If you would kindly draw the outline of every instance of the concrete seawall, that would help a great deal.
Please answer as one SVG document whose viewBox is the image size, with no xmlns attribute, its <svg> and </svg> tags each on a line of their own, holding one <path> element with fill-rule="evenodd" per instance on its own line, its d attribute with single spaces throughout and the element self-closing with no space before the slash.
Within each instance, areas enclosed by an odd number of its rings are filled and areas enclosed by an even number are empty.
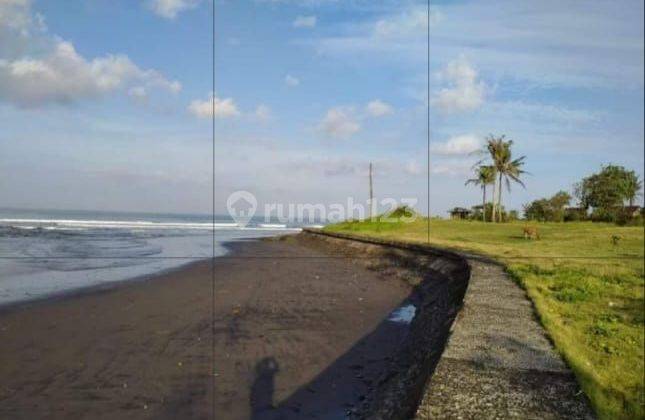
<svg viewBox="0 0 645 420">
<path fill-rule="evenodd" d="M 403 264 L 414 265 L 423 272 L 421 281 L 416 287 L 418 312 L 412 322 L 408 339 L 402 346 L 401 352 L 356 416 L 362 418 L 388 419 L 483 418 L 594 418 L 593 414 L 572 373 L 554 349 L 536 318 L 532 305 L 522 289 L 509 278 L 500 264 L 478 256 L 445 251 L 426 245 L 360 237 L 307 229 L 306 234 L 337 241 L 339 246 L 370 249 L 373 256 L 381 255 Z"/>
<path fill-rule="evenodd" d="M 419 245 L 391 241 L 371 240 L 313 230 L 306 230 L 305 235 L 314 235 L 317 239 L 334 242 L 339 249 L 345 249 L 353 254 L 359 251 L 367 260 L 374 261 L 383 260 L 387 264 L 417 272 L 414 290 L 410 299 L 415 302 L 416 314 L 410 325 L 410 330 L 397 355 L 390 362 L 387 369 L 359 409 L 352 416 L 356 418 L 387 419 L 407 419 L 413 417 L 424 394 L 427 381 L 439 361 L 449 334 L 451 326 L 461 306 L 470 275 L 470 268 L 466 260 L 456 254 Z"/>
<path fill-rule="evenodd" d="M 536 317 L 532 304 L 522 289 L 510 279 L 502 266 L 487 259 L 471 255 L 463 255 L 468 261 L 472 270 L 468 291 L 465 296 L 462 308 L 453 326 L 450 337 L 440 361 L 429 381 L 415 418 L 420 419 L 455 418 L 469 419 L 493 418 L 586 419 L 595 417 L 587 399 L 580 389 L 573 374 L 556 351 Z"/>
</svg>

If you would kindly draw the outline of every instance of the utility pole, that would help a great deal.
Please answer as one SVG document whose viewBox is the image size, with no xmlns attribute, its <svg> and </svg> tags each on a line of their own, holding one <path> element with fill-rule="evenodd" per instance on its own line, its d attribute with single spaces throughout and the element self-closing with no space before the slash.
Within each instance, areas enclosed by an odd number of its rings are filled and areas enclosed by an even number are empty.
<svg viewBox="0 0 645 420">
<path fill-rule="evenodd" d="M 370 208 L 369 211 L 371 220 L 374 216 L 373 193 L 373 189 L 372 166 L 372 162 L 370 162 L 369 165 L 369 204 Z"/>
</svg>

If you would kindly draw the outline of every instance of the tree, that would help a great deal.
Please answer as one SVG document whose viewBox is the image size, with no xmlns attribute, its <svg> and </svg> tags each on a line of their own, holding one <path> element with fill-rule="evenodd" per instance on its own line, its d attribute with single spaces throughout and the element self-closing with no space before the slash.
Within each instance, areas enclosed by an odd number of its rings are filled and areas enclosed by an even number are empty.
<svg viewBox="0 0 645 420">
<path fill-rule="evenodd" d="M 585 208 L 593 208 L 594 212 L 612 217 L 618 208 L 622 207 L 626 201 L 632 206 L 635 199 L 641 194 L 642 182 L 634 171 L 625 169 L 623 166 L 613 165 L 601 166 L 601 171 L 584 178 L 581 182 L 575 185 L 575 194 L 579 201 L 581 206 Z"/>
<path fill-rule="evenodd" d="M 471 184 L 480 186 L 483 192 L 482 213 L 482 219 L 485 223 L 486 219 L 486 189 L 487 185 L 493 184 L 496 178 L 495 167 L 488 165 L 479 165 L 476 170 L 476 174 L 475 178 L 468 179 L 465 183 L 465 185 Z"/>
<path fill-rule="evenodd" d="M 548 220 L 549 209 L 548 200 L 543 198 L 541 199 L 535 200 L 528 204 L 524 205 L 524 215 L 527 220 L 545 221 Z"/>
<path fill-rule="evenodd" d="M 643 186 L 642 182 L 637 174 L 633 171 L 629 171 L 625 174 L 624 187 L 624 197 L 628 202 L 631 208 L 634 204 L 634 200 L 638 197 L 642 195 L 641 191 Z"/>
<path fill-rule="evenodd" d="M 566 191 L 560 191 L 548 199 L 543 198 L 543 199 L 536 200 L 524 206 L 525 217 L 530 220 L 545 221 L 553 221 L 560 222 L 564 221 L 565 211 L 565 207 L 571 202 L 571 197 Z"/>
<path fill-rule="evenodd" d="M 553 221 L 560 222 L 564 221 L 565 211 L 565 207 L 569 205 L 572 198 L 570 194 L 565 191 L 559 191 L 553 196 L 549 199 L 549 203 L 551 212 L 551 220 Z"/>
<path fill-rule="evenodd" d="M 488 153 L 491 164 L 495 170 L 497 178 L 497 185 L 494 184 L 493 201 L 493 221 L 500 219 L 497 214 L 502 202 L 502 183 L 505 182 L 508 191 L 510 192 L 511 181 L 515 182 L 524 187 L 524 183 L 520 180 L 520 176 L 526 172 L 522 169 L 526 157 L 522 156 L 516 159 L 512 158 L 512 150 L 513 140 L 506 140 L 504 135 L 497 138 L 491 135 L 486 140 L 486 144 L 483 152 Z M 497 198 L 495 201 L 495 191 L 497 191 Z"/>
</svg>

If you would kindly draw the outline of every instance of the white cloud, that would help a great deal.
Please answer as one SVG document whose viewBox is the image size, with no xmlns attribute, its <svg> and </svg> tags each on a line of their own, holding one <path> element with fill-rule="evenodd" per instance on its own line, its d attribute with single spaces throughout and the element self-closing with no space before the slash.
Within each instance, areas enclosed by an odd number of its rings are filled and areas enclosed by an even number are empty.
<svg viewBox="0 0 645 420">
<path fill-rule="evenodd" d="M 601 110 L 592 110 L 569 108 L 564 106 L 513 100 L 514 101 L 496 102 L 492 102 L 487 105 L 488 110 L 493 116 L 514 121 L 523 120 L 533 121 L 540 124 L 542 127 L 546 124 L 558 124 L 559 127 L 569 125 L 573 126 L 588 125 L 597 123 L 607 114 Z"/>
<path fill-rule="evenodd" d="M 427 33 L 429 20 L 431 25 L 438 23 L 442 17 L 440 13 L 431 7 L 429 15 L 427 6 L 416 6 L 397 15 L 387 17 L 379 20 L 374 25 L 372 34 L 378 38 L 403 38 Z"/>
<path fill-rule="evenodd" d="M 360 124 L 354 115 L 353 108 L 336 107 L 328 110 L 320 125 L 321 130 L 327 135 L 332 138 L 345 139 L 350 137 L 361 129 Z"/>
<path fill-rule="evenodd" d="M 136 86 L 129 89 L 128 94 L 135 102 L 142 104 L 144 104 L 148 102 L 148 93 L 145 87 L 141 86 Z"/>
<path fill-rule="evenodd" d="M 181 90 L 181 83 L 166 78 L 156 70 L 140 68 L 125 55 L 110 54 L 92 59 L 88 59 L 79 54 L 72 43 L 48 33 L 44 20 L 39 14 L 32 12 L 30 0 L 0 0 L 0 50 L 3 54 L 0 64 L 0 99 L 22 107 L 37 107 L 55 103 L 70 103 L 89 98 L 95 98 L 111 92 L 135 89 L 131 94 L 141 93 L 139 87 L 147 91 L 153 87 L 175 93 Z"/>
<path fill-rule="evenodd" d="M 480 138 L 471 134 L 467 134 L 465 135 L 455 136 L 442 143 L 433 143 L 430 148 L 431 152 L 442 155 L 467 155 L 480 149 L 482 145 L 482 142 Z"/>
<path fill-rule="evenodd" d="M 170 19 L 174 19 L 180 12 L 195 8 L 199 4 L 201 0 L 151 0 L 151 6 L 153 11 L 157 14 L 165 18 Z"/>
<path fill-rule="evenodd" d="M 369 174 L 369 164 L 373 163 L 373 175 L 392 178 L 402 173 L 416 176 L 424 173 L 423 169 L 417 162 L 413 160 L 406 162 L 396 159 L 389 158 L 368 160 L 362 158 L 343 156 L 329 156 L 292 154 L 287 160 L 278 164 L 279 172 L 284 172 L 286 169 L 289 173 L 296 172 L 306 174 L 313 177 L 321 175 L 328 176 L 342 176 L 348 179 L 352 178 L 361 180 L 366 178 Z"/>
<path fill-rule="evenodd" d="M 369 102 L 366 106 L 366 111 L 370 116 L 375 117 L 379 117 L 388 115 L 394 112 L 392 106 L 378 99 Z"/>
<path fill-rule="evenodd" d="M 262 122 L 268 121 L 271 117 L 272 116 L 271 109 L 267 106 L 263 104 L 261 104 L 256 107 L 254 114 L 255 119 Z"/>
<path fill-rule="evenodd" d="M 35 29 L 44 30 L 45 28 L 44 21 L 41 15 L 32 15 L 30 12 L 31 0 L 0 0 L 0 30 L 4 28 L 15 31 L 23 35 L 27 35 Z"/>
<path fill-rule="evenodd" d="M 341 0 L 255 0 L 256 3 L 284 4 L 292 4 L 296 5 L 300 7 L 318 7 L 330 3 L 336 3 Z"/>
<path fill-rule="evenodd" d="M 317 17 L 315 16 L 298 16 L 293 22 L 293 26 L 296 28 L 312 28 L 316 26 L 317 22 Z"/>
<path fill-rule="evenodd" d="M 425 66 L 427 58 L 427 48 L 428 22 L 432 30 L 442 19 L 442 15 L 433 5 L 428 16 L 428 7 L 424 5 L 401 6 L 400 2 L 393 2 L 391 7 L 375 7 L 375 12 L 380 15 L 374 20 L 358 20 L 352 23 L 340 25 L 335 35 L 322 37 L 301 41 L 301 43 L 313 46 L 318 54 L 346 57 L 383 61 L 388 61 L 399 64 L 403 62 Z"/>
<path fill-rule="evenodd" d="M 592 8 L 587 2 L 562 2 L 550 0 L 540 2 L 512 1 L 499 1 L 494 8 L 488 2 L 451 2 L 437 6 L 446 17 L 433 31 L 432 59 L 441 62 L 464 52 L 490 77 L 530 83 L 535 87 L 578 87 L 589 88 L 606 87 L 623 89 L 643 87 L 643 12 L 644 2 L 629 0 L 597 1 Z"/>
<path fill-rule="evenodd" d="M 284 79 L 285 83 L 286 84 L 291 87 L 295 87 L 299 85 L 300 84 L 300 80 L 297 78 L 289 74 L 287 74 Z"/>
<path fill-rule="evenodd" d="M 449 161 L 433 162 L 431 160 L 430 166 L 430 170 L 432 174 L 440 175 L 455 176 L 466 176 L 472 173 L 472 163 L 461 160 L 447 160 Z"/>
<path fill-rule="evenodd" d="M 233 99 L 231 98 L 218 98 L 215 94 L 211 94 L 207 100 L 193 100 L 188 107 L 189 112 L 200 118 L 229 118 L 239 116 L 240 113 Z"/>
<path fill-rule="evenodd" d="M 150 86 L 159 87 L 174 93 L 182 89 L 179 82 L 168 80 L 155 70 L 142 70 L 125 55 L 109 55 L 89 61 L 77 53 L 73 44 L 59 40 L 47 55 L 38 59 L 32 58 L 21 58 L 13 60 L 0 60 L 0 97 L 23 107 L 35 107 L 51 103 L 70 103 L 81 99 L 94 97 L 123 88 L 134 82 Z"/>
<path fill-rule="evenodd" d="M 509 1 L 497 1 L 494 8 L 489 2 L 445 2 L 430 7 L 431 55 L 431 66 L 449 61 L 464 52 L 490 80 L 510 80 L 514 83 L 528 83 L 534 88 L 572 87 L 626 89 L 643 89 L 643 3 L 630 0 L 598 1 L 590 8 L 586 2 L 561 2 L 550 0 L 541 2 Z M 379 2 L 372 2 L 382 6 L 374 11 L 383 14 L 368 22 L 360 20 L 340 25 L 333 35 L 306 39 L 298 42 L 312 47 L 320 54 L 345 58 L 393 62 L 404 62 L 424 67 L 427 59 L 427 32 L 421 19 L 428 9 L 425 5 L 411 6 L 404 10 L 397 2 L 388 2 L 392 7 L 384 6 Z"/>
<path fill-rule="evenodd" d="M 478 73 L 470 64 L 463 55 L 459 59 L 449 62 L 445 69 L 440 73 L 440 77 L 449 83 L 450 87 L 441 89 L 433 99 L 431 103 L 439 108 L 442 112 L 451 113 L 469 111 L 479 108 L 484 103 L 486 87 L 484 83 L 478 80 Z"/>
<path fill-rule="evenodd" d="M 406 163 L 403 168 L 404 172 L 409 175 L 420 175 L 424 172 L 423 171 L 421 167 L 416 161 L 413 160 Z"/>
</svg>

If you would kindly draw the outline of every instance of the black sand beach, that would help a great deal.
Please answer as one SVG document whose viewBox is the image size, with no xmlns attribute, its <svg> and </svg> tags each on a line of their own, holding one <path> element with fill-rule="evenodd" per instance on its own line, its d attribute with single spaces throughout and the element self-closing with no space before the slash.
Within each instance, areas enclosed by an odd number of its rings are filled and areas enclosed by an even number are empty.
<svg viewBox="0 0 645 420">
<path fill-rule="evenodd" d="M 0 312 L 0 418 L 214 418 L 230 419 L 263 418 L 341 418 L 369 392 L 406 332 L 406 325 L 383 321 L 411 294 L 411 286 L 390 272 L 367 268 L 364 260 L 338 254 L 331 244 L 316 244 L 299 237 L 284 240 L 267 240 L 236 244 L 227 257 L 203 261 L 142 281 L 119 284 L 112 289 L 14 307 Z"/>
</svg>

